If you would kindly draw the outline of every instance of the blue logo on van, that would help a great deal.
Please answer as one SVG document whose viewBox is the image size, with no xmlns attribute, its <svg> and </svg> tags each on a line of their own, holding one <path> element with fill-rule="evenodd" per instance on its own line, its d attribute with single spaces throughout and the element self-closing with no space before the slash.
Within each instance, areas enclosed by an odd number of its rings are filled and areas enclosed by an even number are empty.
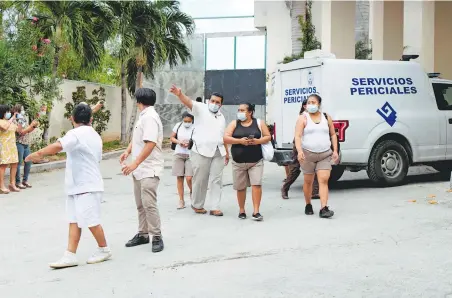
<svg viewBox="0 0 452 298">
<path fill-rule="evenodd" d="M 396 123 L 397 115 L 397 113 L 391 105 L 387 102 L 382 106 L 383 107 L 376 111 L 391 127 Z"/>
</svg>

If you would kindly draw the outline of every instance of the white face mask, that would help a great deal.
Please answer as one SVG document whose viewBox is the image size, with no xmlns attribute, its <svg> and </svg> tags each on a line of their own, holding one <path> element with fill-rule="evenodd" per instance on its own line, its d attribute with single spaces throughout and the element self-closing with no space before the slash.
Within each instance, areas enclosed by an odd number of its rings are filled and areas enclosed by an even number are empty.
<svg viewBox="0 0 452 298">
<path fill-rule="evenodd" d="M 309 104 L 308 103 L 307 108 L 308 113 L 309 113 L 313 114 L 318 112 L 319 108 L 317 105 L 313 104 Z"/>
<path fill-rule="evenodd" d="M 190 122 L 184 122 L 183 124 L 185 128 L 190 128 L 192 125 L 192 123 Z"/>
<path fill-rule="evenodd" d="M 219 111 L 220 107 L 221 106 L 215 105 L 217 104 L 211 103 L 209 102 L 208 106 L 209 110 L 213 113 L 217 113 Z"/>
<path fill-rule="evenodd" d="M 238 112 L 237 115 L 237 119 L 241 121 L 245 121 L 247 118 L 245 113 L 243 112 Z"/>
</svg>

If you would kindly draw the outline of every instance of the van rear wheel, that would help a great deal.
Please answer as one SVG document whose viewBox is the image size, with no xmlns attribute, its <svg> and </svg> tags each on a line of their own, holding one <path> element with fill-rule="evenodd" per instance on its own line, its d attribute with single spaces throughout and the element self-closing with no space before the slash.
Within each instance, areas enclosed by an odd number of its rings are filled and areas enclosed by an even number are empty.
<svg viewBox="0 0 452 298">
<path fill-rule="evenodd" d="M 393 186 L 402 183 L 407 175 L 409 166 L 409 158 L 406 150 L 399 142 L 392 140 L 384 140 L 375 146 L 372 151 L 369 161 L 367 170 L 368 176 L 372 181 L 382 185 Z"/>
</svg>

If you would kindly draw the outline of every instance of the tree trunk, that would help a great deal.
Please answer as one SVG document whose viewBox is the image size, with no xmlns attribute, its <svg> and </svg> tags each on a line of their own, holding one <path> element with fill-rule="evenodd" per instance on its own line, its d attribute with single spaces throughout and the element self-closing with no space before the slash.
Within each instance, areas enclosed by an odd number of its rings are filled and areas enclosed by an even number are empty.
<svg viewBox="0 0 452 298">
<path fill-rule="evenodd" d="M 127 93 L 126 95 L 127 90 L 126 75 L 124 62 L 122 62 L 121 67 L 121 138 L 120 140 L 122 144 L 126 144 L 127 142 L 126 133 L 127 103 Z"/>
<path fill-rule="evenodd" d="M 137 110 L 137 108 L 134 104 L 133 110 L 132 108 L 131 115 L 129 120 L 129 124 L 127 132 L 127 138 L 128 142 L 130 142 L 132 137 L 134 125 L 135 125 Z M 142 88 L 142 79 L 143 75 L 142 70 L 142 66 L 139 66 L 138 69 L 136 84 L 135 90 Z"/>
<path fill-rule="evenodd" d="M 53 107 L 53 102 L 51 105 L 47 107 L 47 111 L 46 114 L 48 121 L 48 125 L 49 127 L 44 128 L 43 135 L 43 139 L 46 144 L 49 142 L 49 131 L 51 116 L 51 111 Z M 60 50 L 58 46 L 57 46 L 55 50 L 55 53 L 53 61 L 52 74 L 53 79 L 56 79 L 59 62 L 59 54 Z"/>
</svg>

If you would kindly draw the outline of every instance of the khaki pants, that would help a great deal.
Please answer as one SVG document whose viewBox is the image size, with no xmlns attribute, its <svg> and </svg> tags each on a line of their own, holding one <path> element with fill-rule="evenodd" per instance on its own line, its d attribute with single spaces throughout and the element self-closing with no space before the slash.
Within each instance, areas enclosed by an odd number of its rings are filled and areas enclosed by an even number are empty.
<svg viewBox="0 0 452 298">
<path fill-rule="evenodd" d="M 140 180 L 133 178 L 134 186 L 134 192 L 136 204 L 138 212 L 139 226 L 139 233 L 144 234 L 148 233 L 154 236 L 161 236 L 161 224 L 159 212 L 157 204 L 157 191 L 160 179 L 157 177 L 153 177 L 151 178 L 144 178 Z"/>
<path fill-rule="evenodd" d="M 209 198 L 211 201 L 211 210 L 220 210 L 220 203 L 222 195 L 222 180 L 225 158 L 220 153 L 218 148 L 215 154 L 213 157 L 206 157 L 192 151 L 190 157 L 192 164 L 194 174 L 193 177 L 192 206 L 195 208 L 200 209 L 204 208 L 204 206 L 207 194 L 207 190 L 209 187 Z"/>
</svg>

